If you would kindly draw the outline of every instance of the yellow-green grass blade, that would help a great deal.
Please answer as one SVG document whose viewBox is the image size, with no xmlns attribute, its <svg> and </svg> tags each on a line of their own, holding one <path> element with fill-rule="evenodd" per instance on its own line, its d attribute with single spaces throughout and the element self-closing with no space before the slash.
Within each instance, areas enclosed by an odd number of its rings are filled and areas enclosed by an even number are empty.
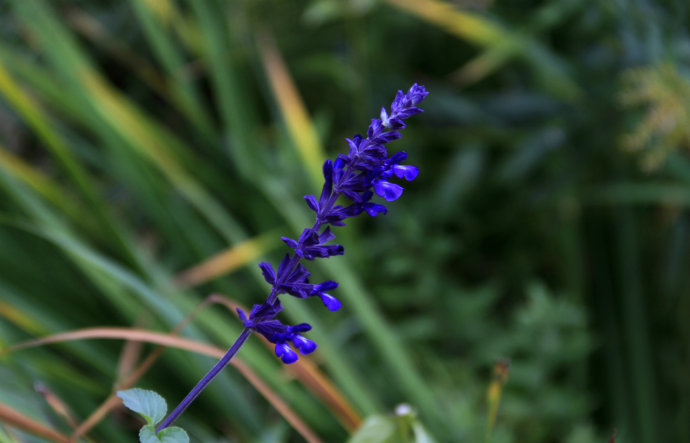
<svg viewBox="0 0 690 443">
<path fill-rule="evenodd" d="M 19 86 L 2 64 L 0 64 L 0 92 L 14 108 L 21 114 L 36 133 L 45 141 L 46 145 L 62 164 L 82 193 L 88 195 L 90 200 L 98 200 L 93 191 L 95 188 L 85 172 L 71 154 L 68 148 L 51 127 L 42 109 Z"/>
<path fill-rule="evenodd" d="M 47 333 L 47 331 L 42 324 L 35 320 L 32 316 L 21 309 L 14 306 L 5 300 L 0 300 L 0 317 L 4 318 L 26 332 L 33 335 L 42 335 Z"/>
<path fill-rule="evenodd" d="M 43 36 L 43 41 L 46 46 L 45 54 L 54 61 L 56 68 L 62 72 L 74 89 L 73 93 L 85 102 L 86 110 L 91 110 L 99 119 L 99 124 L 94 129 L 98 130 L 104 142 L 113 143 L 112 136 L 114 132 L 126 142 L 124 146 L 129 147 L 145 157 L 165 174 L 171 182 L 212 224 L 228 241 L 238 241 L 245 238 L 238 226 L 222 208 L 184 169 L 177 160 L 175 156 L 182 156 L 185 164 L 196 164 L 188 158 L 191 150 L 185 149 L 183 144 L 167 130 L 157 125 L 105 82 L 91 67 L 86 59 L 49 11 L 46 4 L 31 1 L 20 2 L 19 13 L 30 14 L 31 18 L 25 17 L 26 23 Z M 47 47 L 49 41 L 63 49 L 65 56 L 57 56 L 52 49 Z M 25 10 L 27 4 L 31 4 L 31 9 Z"/>
<path fill-rule="evenodd" d="M 452 4 L 436 0 L 385 0 L 391 5 L 415 15 L 463 39 L 486 48 L 492 47 L 503 41 L 510 40 L 513 35 L 498 25 L 476 14 L 463 11 L 459 9 Z"/>
<path fill-rule="evenodd" d="M 83 218 L 83 209 L 79 207 L 73 199 L 70 199 L 68 191 L 63 188 L 57 183 L 41 171 L 35 168 L 17 156 L 11 153 L 7 148 L 0 144 L 0 168 L 29 186 L 71 218 L 73 221 L 83 223 L 83 225 L 93 231 L 94 227 L 89 218 Z"/>
<path fill-rule="evenodd" d="M 89 131 L 95 132 L 101 139 L 103 144 L 111 148 L 112 155 L 122 158 L 122 162 L 130 169 L 141 168 L 147 169 L 145 165 L 137 166 L 140 159 L 129 156 L 121 148 L 128 145 L 121 142 L 115 132 L 121 122 L 114 121 L 115 129 L 109 129 L 110 123 L 104 122 L 99 118 L 99 114 L 91 112 L 84 106 L 77 105 L 70 100 L 71 95 L 70 91 L 51 79 L 47 72 L 0 45 L 0 56 L 12 66 L 24 80 L 29 82 L 38 96 L 48 101 L 50 106 L 68 117 L 78 125 Z M 196 240 L 190 244 L 204 244 L 202 237 L 206 235 L 188 223 L 182 222 L 191 216 L 187 211 L 182 212 L 175 216 L 168 215 L 169 208 L 159 208 L 161 198 L 151 198 L 145 207 L 148 209 L 157 208 L 161 209 L 153 212 L 160 221 L 159 226 L 167 227 L 170 220 L 179 225 L 182 230 L 182 238 L 195 236 Z M 137 198 L 145 189 L 149 189 L 148 193 L 159 194 L 168 192 L 163 180 L 151 180 L 151 171 L 144 170 L 137 176 L 148 183 L 137 183 L 146 184 L 145 188 L 138 187 Z M 165 135 L 167 143 L 161 142 L 161 146 L 180 146 L 181 142 L 169 135 Z M 157 152 L 153 151 L 146 157 L 153 166 L 160 170 L 160 165 L 155 162 Z M 115 109 L 122 109 L 123 105 L 115 98 Z M 158 191 L 149 190 L 153 185 Z M 178 234 L 172 238 L 180 238 Z M 180 151 L 186 148 L 178 147 Z M 141 119 L 148 120 L 148 116 Z M 141 126 L 145 123 L 137 123 Z"/>
<path fill-rule="evenodd" d="M 223 135 L 228 141 L 228 151 L 238 171 L 246 177 L 257 179 L 261 173 L 257 150 L 258 146 L 252 132 L 258 125 L 252 100 L 248 97 L 247 79 L 236 65 L 235 59 L 240 48 L 231 38 L 226 25 L 226 14 L 215 1 L 201 2 L 192 1 L 190 5 L 198 21 L 198 25 L 202 35 L 202 46 L 199 54 L 207 65 L 214 94 L 218 101 L 217 105 L 223 127 Z"/>
<path fill-rule="evenodd" d="M 323 181 L 321 170 L 326 157 L 315 127 L 302 100 L 294 82 L 277 47 L 273 38 L 267 31 L 263 31 L 257 39 L 262 62 L 267 75 L 270 86 L 278 106 L 281 115 L 293 144 L 297 149 L 301 159 L 311 178 L 311 186 L 317 188 Z"/>
<path fill-rule="evenodd" d="M 525 33 L 508 30 L 476 14 L 463 11 L 451 4 L 437 0 L 385 0 L 391 5 L 408 12 L 464 40 L 485 48 L 486 53 L 456 74 L 460 79 L 471 82 L 477 80 L 515 56 L 523 57 L 528 60 L 539 81 L 545 89 L 564 99 L 571 100 L 576 99 L 580 94 L 579 88 L 569 76 L 561 61 Z"/>
<path fill-rule="evenodd" d="M 124 238 L 119 228 L 114 224 L 113 220 L 108 214 L 108 210 L 97 194 L 96 189 L 98 189 L 89 177 L 87 173 L 73 156 L 67 146 L 51 126 L 43 110 L 18 86 L 0 61 L 0 91 L 36 132 L 67 172 L 69 176 L 75 184 L 79 192 L 88 202 L 94 214 L 110 235 L 114 236 L 118 241 L 119 248 L 131 259 L 136 262 L 135 257 Z"/>
<path fill-rule="evenodd" d="M 172 95 L 170 91 L 170 81 L 157 71 L 151 63 L 121 43 L 121 39 L 110 34 L 108 27 L 84 11 L 74 8 L 68 10 L 65 17 L 73 30 L 91 41 L 111 57 L 117 60 L 130 71 L 134 74 L 147 86 L 161 97 L 165 99 Z"/>
</svg>

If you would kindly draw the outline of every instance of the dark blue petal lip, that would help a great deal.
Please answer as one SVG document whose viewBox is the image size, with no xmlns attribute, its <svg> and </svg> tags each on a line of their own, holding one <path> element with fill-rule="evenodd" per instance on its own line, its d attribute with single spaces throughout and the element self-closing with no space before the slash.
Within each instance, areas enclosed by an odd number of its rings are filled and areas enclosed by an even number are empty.
<svg viewBox="0 0 690 443">
<path fill-rule="evenodd" d="M 402 186 L 383 180 L 379 179 L 375 179 L 372 183 L 374 187 L 376 194 L 388 201 L 393 201 L 397 199 L 402 195 L 403 191 Z"/>
<path fill-rule="evenodd" d="M 329 294 L 321 291 L 318 295 L 326 307 L 330 311 L 338 311 L 341 307 L 341 302 L 336 298 Z"/>
<path fill-rule="evenodd" d="M 279 343 L 281 344 L 276 344 L 275 353 L 285 364 L 289 364 L 293 363 L 298 360 L 298 355 L 290 347 L 287 343 Z"/>
<path fill-rule="evenodd" d="M 417 167 L 410 165 L 392 165 L 392 171 L 395 176 L 399 178 L 403 178 L 408 181 L 413 181 L 417 177 L 419 173 L 419 169 Z"/>
<path fill-rule="evenodd" d="M 314 351 L 318 346 L 312 341 L 298 334 L 293 340 L 294 345 L 298 348 L 300 352 L 304 355 L 308 354 Z"/>
</svg>

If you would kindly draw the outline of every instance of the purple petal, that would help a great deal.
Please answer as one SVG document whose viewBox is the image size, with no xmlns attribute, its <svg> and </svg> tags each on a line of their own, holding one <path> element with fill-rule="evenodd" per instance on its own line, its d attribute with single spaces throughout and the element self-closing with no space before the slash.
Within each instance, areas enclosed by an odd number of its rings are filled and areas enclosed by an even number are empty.
<svg viewBox="0 0 690 443">
<path fill-rule="evenodd" d="M 275 281 L 279 280 L 284 281 L 287 272 L 289 272 L 289 269 L 287 269 L 288 265 L 290 261 L 290 255 L 286 254 L 279 265 L 277 272 L 277 280 Z"/>
<path fill-rule="evenodd" d="M 393 201 L 397 199 L 402 195 L 403 191 L 403 187 L 399 185 L 382 180 L 376 179 L 372 181 L 376 194 L 388 201 Z"/>
<path fill-rule="evenodd" d="M 339 310 L 341 306 L 341 302 L 337 299 L 331 295 L 323 292 L 317 294 L 329 311 L 335 311 Z"/>
<path fill-rule="evenodd" d="M 384 127 L 389 127 L 390 122 L 389 121 L 389 117 L 385 107 L 382 107 L 381 109 L 380 118 Z"/>
<path fill-rule="evenodd" d="M 348 143 L 349 149 L 349 153 L 351 157 L 355 156 L 359 151 L 359 147 L 361 140 L 360 136 L 356 136 L 352 139 L 346 138 L 346 142 Z"/>
<path fill-rule="evenodd" d="M 298 355 L 291 349 L 289 345 L 285 343 L 280 343 L 282 344 L 277 344 L 275 348 L 275 352 L 276 356 L 280 357 L 282 361 L 286 364 L 294 363 L 298 359 Z"/>
<path fill-rule="evenodd" d="M 393 154 L 387 161 L 387 165 L 392 165 L 397 164 L 405 160 L 408 156 L 406 152 L 405 151 L 401 151 Z"/>
<path fill-rule="evenodd" d="M 246 315 L 242 309 L 238 308 L 236 310 L 241 321 L 244 323 L 248 321 L 248 319 Z"/>
<path fill-rule="evenodd" d="M 364 209 L 370 216 L 375 217 L 380 213 L 385 214 L 387 213 L 387 208 L 384 206 L 379 204 L 371 203 L 367 203 L 364 205 Z"/>
<path fill-rule="evenodd" d="M 272 267 L 269 263 L 265 262 L 260 262 L 259 266 L 265 279 L 268 283 L 272 285 L 274 284 L 276 280 L 276 276 L 274 271 Z"/>
<path fill-rule="evenodd" d="M 405 96 L 401 90 L 398 90 L 391 106 L 392 112 L 393 113 L 395 113 L 398 107 L 399 108 L 400 107 Z"/>
<path fill-rule="evenodd" d="M 306 332 L 312 329 L 311 325 L 307 323 L 303 323 L 296 325 L 292 326 L 289 328 L 290 332 L 298 333 L 302 332 Z"/>
<path fill-rule="evenodd" d="M 331 232 L 330 227 L 327 227 L 320 235 L 319 233 L 318 239 L 319 243 L 325 243 L 337 237 Z"/>
<path fill-rule="evenodd" d="M 315 196 L 311 195 L 305 195 L 304 198 L 309 208 L 318 213 L 319 209 L 319 207 L 318 202 Z"/>
<path fill-rule="evenodd" d="M 405 180 L 410 181 L 414 180 L 418 176 L 419 172 L 417 167 L 410 165 L 393 165 L 392 170 L 396 177 L 401 178 L 405 177 Z"/>
<path fill-rule="evenodd" d="M 317 347 L 316 343 L 304 337 L 296 335 L 293 340 L 294 345 L 298 348 L 303 355 L 309 354 L 314 351 Z"/>
<path fill-rule="evenodd" d="M 381 132 L 382 128 L 383 128 L 382 121 L 379 119 L 371 119 L 371 123 L 368 129 L 367 134 L 368 138 L 370 138 L 374 137 Z"/>
<path fill-rule="evenodd" d="M 319 284 L 315 285 L 314 284 L 313 292 L 315 293 L 317 292 L 330 290 L 334 289 L 338 287 L 338 283 L 334 281 L 325 281 Z"/>
<path fill-rule="evenodd" d="M 395 140 L 400 138 L 401 136 L 400 132 L 392 130 L 380 134 L 376 137 L 371 140 L 373 144 L 384 144 Z"/>
<path fill-rule="evenodd" d="M 288 246 L 294 249 L 298 246 L 298 242 L 290 238 L 286 237 L 281 237 L 281 240 Z"/>
</svg>

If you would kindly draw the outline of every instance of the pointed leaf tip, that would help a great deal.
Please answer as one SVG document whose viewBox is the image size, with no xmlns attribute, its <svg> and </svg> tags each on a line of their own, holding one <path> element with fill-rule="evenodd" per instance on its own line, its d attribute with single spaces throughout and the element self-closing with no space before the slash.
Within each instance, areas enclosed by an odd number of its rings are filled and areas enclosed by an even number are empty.
<svg viewBox="0 0 690 443">
<path fill-rule="evenodd" d="M 167 406 L 164 398 L 155 392 L 138 388 L 131 389 L 117 392 L 117 396 L 123 400 L 123 404 L 129 409 L 141 415 L 145 418 L 149 425 L 154 425 L 161 421 L 165 416 L 167 411 Z"/>
</svg>

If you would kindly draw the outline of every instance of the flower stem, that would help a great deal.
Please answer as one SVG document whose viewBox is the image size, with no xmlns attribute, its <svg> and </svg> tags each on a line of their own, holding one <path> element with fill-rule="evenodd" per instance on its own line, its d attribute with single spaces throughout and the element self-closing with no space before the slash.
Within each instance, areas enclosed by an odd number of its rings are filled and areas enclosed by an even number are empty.
<svg viewBox="0 0 690 443">
<path fill-rule="evenodd" d="M 156 428 L 156 434 L 171 425 L 186 409 L 214 378 L 229 364 L 231 360 L 250 336 L 253 331 L 249 328 L 245 328 L 223 357 L 215 365 L 197 384 L 177 406 Z"/>
</svg>

